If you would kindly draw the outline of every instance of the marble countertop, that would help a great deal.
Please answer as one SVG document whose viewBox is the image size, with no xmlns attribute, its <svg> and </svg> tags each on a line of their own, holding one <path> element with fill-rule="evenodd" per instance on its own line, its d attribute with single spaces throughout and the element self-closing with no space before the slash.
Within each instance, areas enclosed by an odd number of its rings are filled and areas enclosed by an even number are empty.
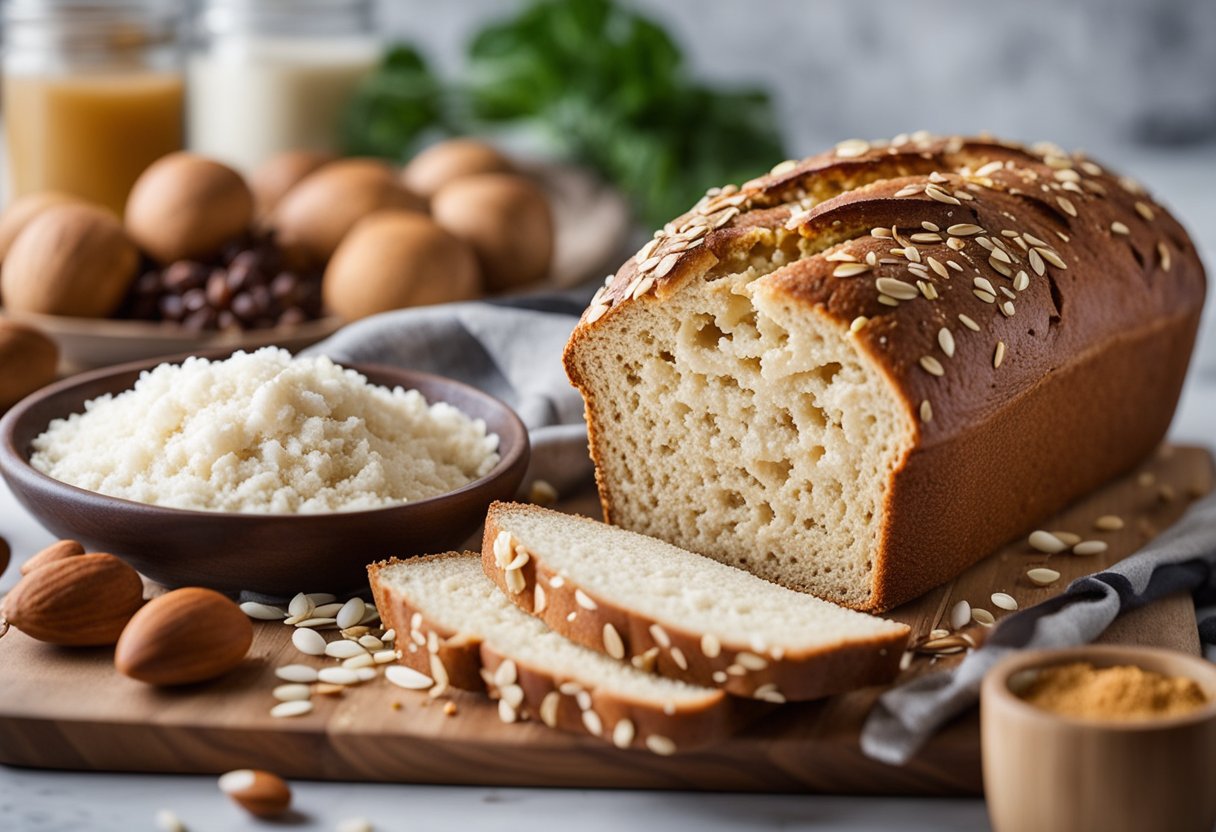
<svg viewBox="0 0 1216 832">
<path fill-rule="evenodd" d="M 514 789 L 296 782 L 294 804 L 299 813 L 294 823 L 274 825 L 299 830 L 333 830 L 344 819 L 364 817 L 378 830 L 496 830 L 576 828 L 583 832 L 634 827 L 705 832 L 733 829 L 830 829 L 875 832 L 897 828 L 904 832 L 987 829 L 988 824 L 982 800 L 975 799 L 854 798 L 826 796 L 761 796 L 658 792 Z M 171 809 L 192 832 L 266 829 L 269 825 L 251 819 L 220 795 L 212 777 L 59 773 L 0 767 L 0 830 L 7 832 L 57 832 L 61 830 L 89 830 L 93 832 L 133 832 L 156 829 L 155 816 L 159 809 Z M 1216 263 L 1216 148 L 1184 153 L 1143 153 L 1111 161 L 1133 171 L 1185 220 L 1210 268 Z M 1216 446 L 1216 319 L 1210 301 L 1195 360 L 1171 433 L 1173 441 Z M 0 531 L 18 553 L 31 553 L 51 540 L 0 484 Z M 0 591 L 12 585 L 17 570 L 12 567 L 0 582 Z"/>
</svg>

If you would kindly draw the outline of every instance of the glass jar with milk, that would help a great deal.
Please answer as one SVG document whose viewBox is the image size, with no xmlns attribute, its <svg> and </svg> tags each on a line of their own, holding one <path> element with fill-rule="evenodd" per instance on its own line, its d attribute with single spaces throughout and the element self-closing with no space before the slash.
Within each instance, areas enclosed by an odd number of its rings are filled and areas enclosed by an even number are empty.
<svg viewBox="0 0 1216 832">
<path fill-rule="evenodd" d="M 273 154 L 288 149 L 339 151 L 342 117 L 356 86 L 374 67 L 381 53 L 375 31 L 374 0 L 204 0 L 198 13 L 195 44 L 188 67 L 188 140 L 190 149 L 219 159 L 247 173 Z"/>
</svg>

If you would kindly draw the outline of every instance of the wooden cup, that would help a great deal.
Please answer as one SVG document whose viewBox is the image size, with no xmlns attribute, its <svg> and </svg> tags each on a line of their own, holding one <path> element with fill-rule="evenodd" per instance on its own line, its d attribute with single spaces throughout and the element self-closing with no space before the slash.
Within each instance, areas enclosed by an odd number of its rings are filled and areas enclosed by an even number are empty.
<svg viewBox="0 0 1216 832">
<path fill-rule="evenodd" d="M 1019 653 L 999 663 L 984 678 L 981 696 L 981 729 L 984 789 L 991 821 L 995 832 L 1049 832 L 1170 830 L 1174 832 L 1210 832 L 1216 822 L 1216 674 L 1216 665 L 1194 656 L 1169 650 L 1111 645 Z M 1083 661 L 1098 667 L 1132 665 L 1169 676 L 1186 676 L 1199 684 L 1208 698 L 1207 704 L 1184 716 L 1132 721 L 1076 718 L 1058 715 L 1029 704 L 1013 693 L 1028 684 L 1037 668 Z"/>
</svg>

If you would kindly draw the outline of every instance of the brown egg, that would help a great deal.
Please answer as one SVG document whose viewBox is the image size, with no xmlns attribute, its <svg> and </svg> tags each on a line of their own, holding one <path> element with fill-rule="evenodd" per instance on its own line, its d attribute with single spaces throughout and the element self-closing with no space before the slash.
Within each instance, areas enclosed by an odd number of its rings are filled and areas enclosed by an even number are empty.
<svg viewBox="0 0 1216 832">
<path fill-rule="evenodd" d="M 41 191 L 22 196 L 13 200 L 0 216 L 0 261 L 6 256 L 14 240 L 30 221 L 49 207 L 70 202 L 82 202 L 78 197 L 58 191 Z"/>
<path fill-rule="evenodd" d="M 480 278 L 476 257 L 469 246 L 444 230 L 424 214 L 397 210 L 376 212 L 361 220 L 342 241 L 325 271 L 322 287 L 326 307 L 347 321 L 399 308 L 473 299 L 479 294 Z"/>
<path fill-rule="evenodd" d="M 0 411 L 7 409 L 27 395 L 54 381 L 59 358 L 57 346 L 51 339 L 35 328 L 7 319 L 0 319 Z"/>
<path fill-rule="evenodd" d="M 368 159 L 344 159 L 326 165 L 306 177 L 287 193 L 277 206 L 271 223 L 280 244 L 316 264 L 324 263 L 331 257 L 346 234 L 360 220 L 372 212 L 385 209 L 424 210 L 424 202 L 400 184 L 392 168 L 380 161 Z"/>
<path fill-rule="evenodd" d="M 247 233 L 253 220 L 254 205 L 252 191 L 236 171 L 216 161 L 192 153 L 178 152 L 161 157 L 144 171 L 133 186 L 126 205 L 125 222 L 128 232 L 142 250 L 162 264 L 185 259 L 202 259 L 217 252 L 227 243 Z"/>
<path fill-rule="evenodd" d="M 249 182 L 255 198 L 255 210 L 258 217 L 268 216 L 286 193 L 306 176 L 335 159 L 333 154 L 318 151 L 304 150 L 292 150 L 279 153 L 266 160 L 251 174 Z"/>
<path fill-rule="evenodd" d="M 106 317 L 117 308 L 136 274 L 140 254 L 119 222 L 108 210 L 80 202 L 70 202 L 47 208 L 30 222 L 12 244 L 0 274 L 0 290 L 7 308 L 13 311 L 82 317 Z"/>
<path fill-rule="evenodd" d="M 434 144 L 418 154 L 407 164 L 402 173 L 402 180 L 410 190 L 429 199 L 447 184 L 458 179 L 477 174 L 499 172 L 512 172 L 514 168 L 510 161 L 490 145 L 474 139 L 464 138 L 454 138 Z"/>
<path fill-rule="evenodd" d="M 437 193 L 431 203 L 432 214 L 440 225 L 472 245 L 480 262 L 486 288 L 493 292 L 507 290 L 537 281 L 547 276 L 553 255 L 554 233 L 550 206 L 545 192 L 530 180 L 518 175 L 496 173 L 465 177 L 450 184 Z"/>
</svg>

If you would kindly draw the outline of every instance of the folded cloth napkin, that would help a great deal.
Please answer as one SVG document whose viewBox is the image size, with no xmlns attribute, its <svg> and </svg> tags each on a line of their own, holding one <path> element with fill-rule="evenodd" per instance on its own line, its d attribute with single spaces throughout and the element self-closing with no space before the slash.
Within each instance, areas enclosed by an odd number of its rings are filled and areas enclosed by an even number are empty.
<svg viewBox="0 0 1216 832">
<path fill-rule="evenodd" d="M 518 414 L 529 429 L 533 460 L 524 481 L 525 486 L 537 479 L 545 479 L 562 494 L 585 485 L 593 470 L 587 450 L 582 398 L 567 380 L 561 360 L 562 350 L 586 302 L 580 292 L 414 308 L 381 314 L 349 324 L 327 339 L 303 352 L 307 355 L 325 355 L 334 360 L 384 364 L 442 375 L 468 384 L 507 402 Z"/>
<path fill-rule="evenodd" d="M 1201 603 L 1207 602 L 1216 591 L 1216 493 L 1194 504 L 1180 521 L 1137 553 L 1104 571 L 1075 580 L 1062 595 L 1002 619 L 981 648 L 974 651 L 955 668 L 916 679 L 881 696 L 862 730 L 861 745 L 865 754 L 892 765 L 906 762 L 939 727 L 977 702 L 983 675 L 1006 655 L 1021 649 L 1050 649 L 1089 643 L 1099 636 L 1120 613 L 1181 591 L 1193 592 Z M 1216 639 L 1216 621 L 1206 620 L 1200 629 Z"/>
</svg>

